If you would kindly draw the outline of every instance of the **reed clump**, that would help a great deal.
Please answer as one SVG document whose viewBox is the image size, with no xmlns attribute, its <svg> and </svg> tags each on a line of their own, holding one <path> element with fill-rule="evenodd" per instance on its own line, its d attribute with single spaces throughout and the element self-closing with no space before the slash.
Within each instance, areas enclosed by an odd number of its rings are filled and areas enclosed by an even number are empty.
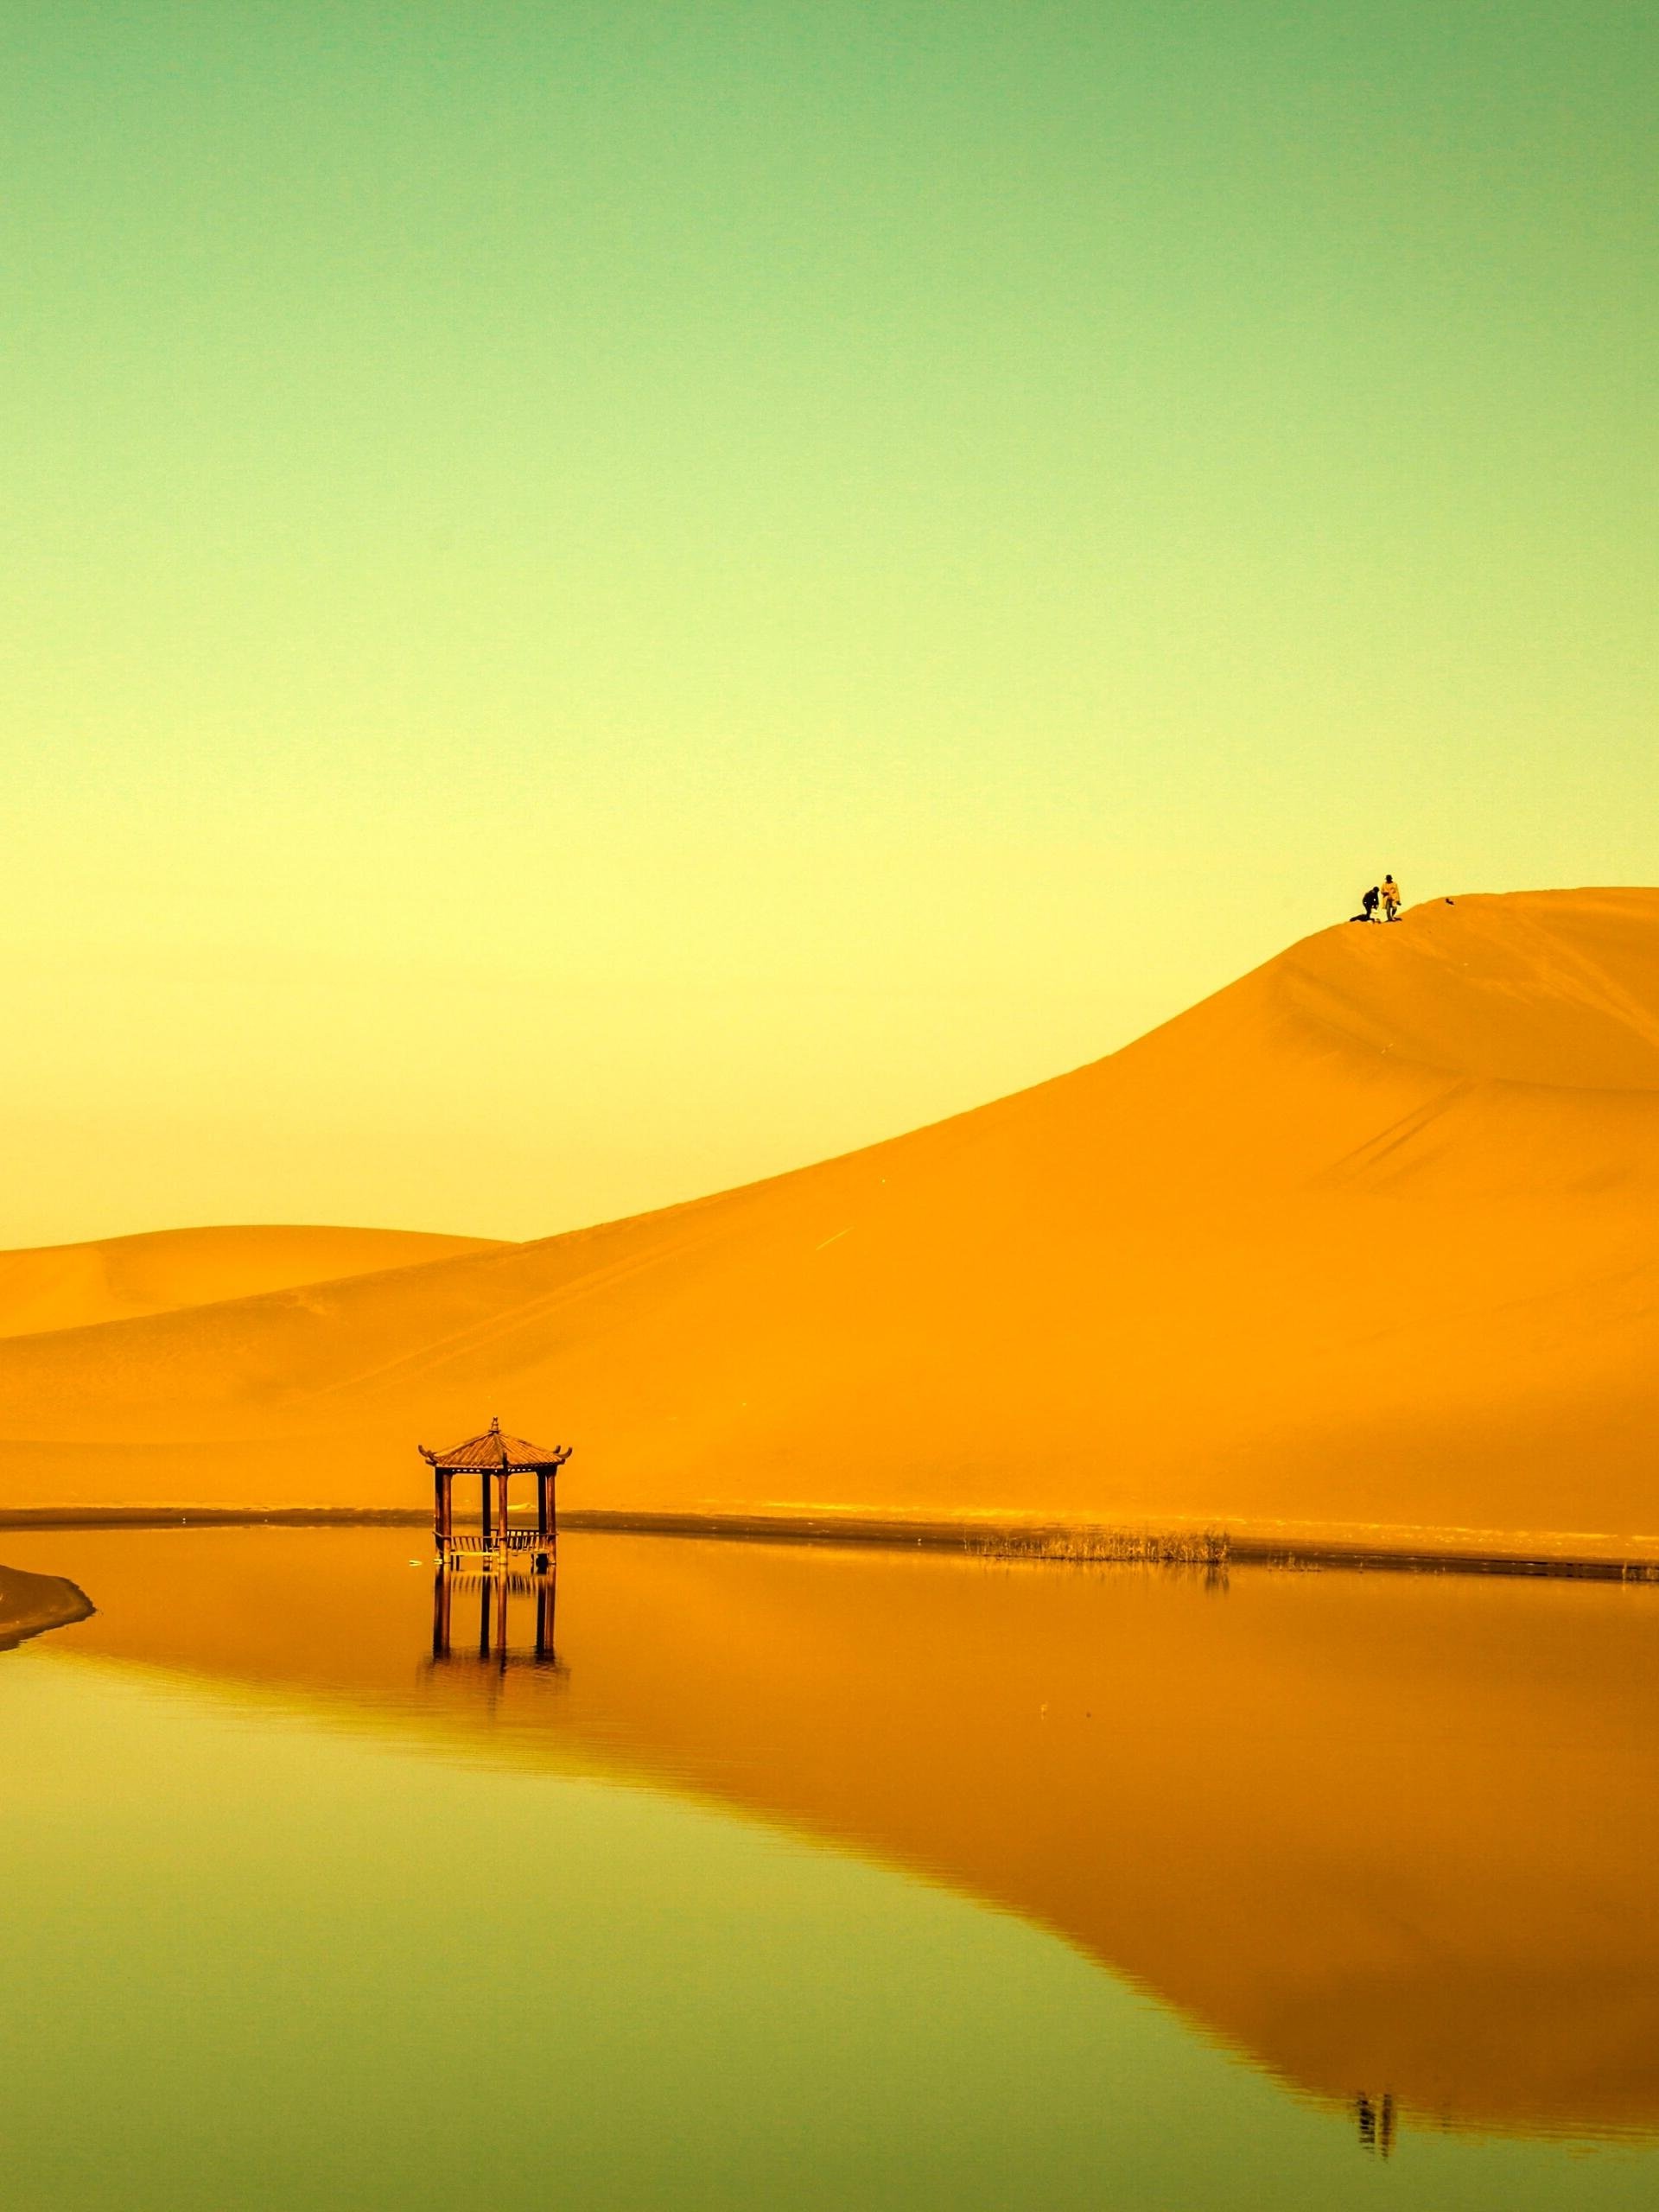
<svg viewBox="0 0 1659 2212">
<path fill-rule="evenodd" d="M 969 1538 L 968 1547 L 979 1556 L 996 1560 L 1027 1560 L 1080 1564 L 1116 1563 L 1225 1569 L 1232 1556 L 1231 1539 L 1225 1529 L 1211 1529 L 1197 1531 L 1149 1531 L 1067 1528 L 999 1531 Z"/>
</svg>

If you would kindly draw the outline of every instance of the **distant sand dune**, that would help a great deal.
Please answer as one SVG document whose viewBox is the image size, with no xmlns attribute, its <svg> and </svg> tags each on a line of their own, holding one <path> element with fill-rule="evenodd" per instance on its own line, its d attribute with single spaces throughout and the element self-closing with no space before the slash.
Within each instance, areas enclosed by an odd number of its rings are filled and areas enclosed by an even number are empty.
<svg viewBox="0 0 1659 2212">
<path fill-rule="evenodd" d="M 1659 892 L 1625 890 L 1464 898 L 1414 909 L 1392 929 L 1338 926 L 1308 940 L 1120 1053 L 1044 1085 L 871 1149 L 696 1204 L 543 1242 L 0 1345 L 1 1503 L 420 1503 L 415 1441 L 447 1441 L 499 1413 L 523 1433 L 578 1447 L 563 1489 L 570 1504 L 635 1510 L 828 1509 L 1339 1534 L 1370 1545 L 1659 1555 L 1651 1440 L 1659 1412 Z"/>
<path fill-rule="evenodd" d="M 48 1332 L 235 1300 L 296 1285 L 422 1263 L 495 1247 L 486 1240 L 398 1230 L 277 1225 L 167 1230 L 79 1243 L 0 1252 L 0 1337 Z"/>
</svg>

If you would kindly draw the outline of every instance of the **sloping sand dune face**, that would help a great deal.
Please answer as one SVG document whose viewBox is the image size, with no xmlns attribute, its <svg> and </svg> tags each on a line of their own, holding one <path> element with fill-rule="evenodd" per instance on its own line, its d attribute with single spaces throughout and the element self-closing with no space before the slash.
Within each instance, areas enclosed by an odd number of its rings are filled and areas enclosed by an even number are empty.
<svg viewBox="0 0 1659 2212">
<path fill-rule="evenodd" d="M 1394 928 L 1328 930 L 1109 1059 L 932 1128 L 760 1185 L 637 1220 L 435 1266 L 0 1347 L 0 1424 L 8 1500 L 421 1502 L 412 1444 L 467 1432 L 498 1409 L 526 1433 L 575 1444 L 568 1502 L 625 1509 L 809 1504 L 1338 1533 L 1379 1543 L 1631 1554 L 1659 1541 L 1649 1443 L 1659 1402 L 1659 893 L 1625 891 L 1469 899 L 1415 909 Z"/>
<path fill-rule="evenodd" d="M 256 1225 L 162 1231 L 79 1243 L 0 1252 L 0 1337 L 47 1332 L 237 1300 L 297 1285 L 429 1262 L 495 1247 L 487 1241 L 408 1231 L 282 1225 Z"/>
</svg>

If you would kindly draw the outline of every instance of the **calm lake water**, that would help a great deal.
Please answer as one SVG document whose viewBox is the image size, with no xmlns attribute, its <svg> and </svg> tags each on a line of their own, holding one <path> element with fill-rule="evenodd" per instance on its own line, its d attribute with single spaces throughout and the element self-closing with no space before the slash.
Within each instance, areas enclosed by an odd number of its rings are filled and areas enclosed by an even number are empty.
<svg viewBox="0 0 1659 2212">
<path fill-rule="evenodd" d="M 433 1573 L 416 1532 L 255 1529 L 7 1534 L 4 1562 L 79 1582 L 97 1615 L 0 1655 L 1 2198 L 9 2212 L 321 2207 L 1287 2208 L 1633 2207 L 1659 2202 L 1659 1590 L 1340 1573 L 1096 1572 L 922 1555 L 568 1535 L 552 1622 L 519 1590 L 501 1622 L 475 1585 L 458 1587 L 435 1662 Z"/>
</svg>

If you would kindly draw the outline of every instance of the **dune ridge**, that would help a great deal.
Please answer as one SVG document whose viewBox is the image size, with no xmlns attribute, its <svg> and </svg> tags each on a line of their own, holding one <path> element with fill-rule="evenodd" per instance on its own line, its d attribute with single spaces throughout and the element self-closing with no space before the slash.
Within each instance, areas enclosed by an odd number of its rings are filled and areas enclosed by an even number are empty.
<svg viewBox="0 0 1659 2212">
<path fill-rule="evenodd" d="M 1536 1557 L 1659 1557 L 1650 1450 L 1659 1379 L 1659 892 L 1603 890 L 1462 898 L 1413 909 L 1395 927 L 1326 930 L 1107 1059 L 925 1129 L 766 1182 L 620 1223 L 413 1268 L 0 1344 L 0 1503 L 421 1504 L 416 1442 L 449 1441 L 499 1413 L 523 1433 L 576 1446 L 564 1499 L 608 1512 L 840 1513 L 1333 1535 L 1378 1550 L 1507 1547 Z"/>
</svg>

